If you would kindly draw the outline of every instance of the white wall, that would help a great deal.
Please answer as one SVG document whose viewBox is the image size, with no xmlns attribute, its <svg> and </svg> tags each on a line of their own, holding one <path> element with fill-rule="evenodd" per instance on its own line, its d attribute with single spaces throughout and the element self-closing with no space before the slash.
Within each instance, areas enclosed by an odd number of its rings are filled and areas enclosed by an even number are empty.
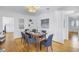
<svg viewBox="0 0 79 59">
<path fill-rule="evenodd" d="M 0 31 L 2 31 L 2 17 L 13 17 L 14 19 L 14 38 L 18 38 L 21 37 L 21 30 L 19 28 L 19 19 L 23 18 L 24 20 L 25 26 L 24 24 L 25 28 L 28 28 L 29 21 L 28 23 L 29 19 L 32 19 L 34 24 L 33 23 L 32 28 L 37 28 L 36 23 L 35 25 L 36 22 L 34 21 L 38 18 L 37 17 L 30 15 L 27 14 L 27 15 L 20 14 L 15 12 L 11 12 L 2 10 L 0 10 L 0 18 L 1 16 L 0 21 L 0 28 L 1 30 Z"/>
<path fill-rule="evenodd" d="M 36 29 L 37 29 L 37 25 L 36 21 L 38 16 L 31 16 L 27 15 L 27 20 L 25 20 L 25 28 Z M 32 23 L 31 27 L 28 27 L 28 24 L 30 24 L 29 20 L 32 19 L 33 25 Z"/>
<path fill-rule="evenodd" d="M 67 27 L 64 27 L 64 18 L 66 21 L 65 17 L 66 18 L 64 14 L 63 16 L 63 12 L 59 11 L 53 11 L 55 12 L 50 11 L 52 12 L 47 12 L 38 16 L 38 20 L 36 20 L 37 22 L 38 29 L 40 29 L 40 30 L 45 28 L 41 28 L 41 19 L 49 18 L 49 28 L 46 29 L 47 31 L 54 34 L 54 36 L 53 40 L 59 42 L 60 43 L 64 43 L 64 39 L 68 38 L 67 37 L 66 33 L 67 35 Z"/>
<path fill-rule="evenodd" d="M 0 17 L 0 32 L 4 31 L 3 30 L 3 26 L 2 28 L 3 25 L 2 22 L 2 17 Z"/>
<path fill-rule="evenodd" d="M 29 21 L 28 23 L 29 19 L 32 19 L 34 24 L 33 27 L 34 25 L 33 29 L 34 27 L 39 29 L 40 30 L 44 29 L 45 28 L 41 28 L 41 19 L 49 18 L 49 28 L 45 29 L 50 33 L 53 33 L 54 35 L 54 36 L 53 40 L 61 43 L 64 43 L 64 39 L 67 38 L 66 34 L 64 33 L 67 33 L 66 28 L 64 28 L 63 24 L 64 26 L 63 22 L 64 24 L 64 19 L 66 19 L 65 15 L 62 15 L 64 14 L 60 11 L 52 11 L 43 13 L 39 15 L 34 16 L 24 15 L 16 13 L 3 11 L 0 11 L 0 16 L 2 17 L 3 16 L 10 17 L 14 17 L 14 38 L 18 38 L 21 37 L 21 30 L 19 28 L 18 23 L 19 25 L 18 21 L 20 18 L 24 18 L 25 20 L 25 28 L 28 28 Z M 0 21 L 1 21 L 1 20 L 0 19 Z"/>
<path fill-rule="evenodd" d="M 25 18 L 23 19 L 27 20 L 27 15 L 23 15 L 18 13 L 12 12 L 1 10 L 0 11 L 0 15 L 1 19 L 2 19 L 3 15 L 5 17 L 13 17 L 14 19 L 14 38 L 17 38 L 21 37 L 21 33 L 19 32 L 21 32 L 18 26 L 18 20 L 21 18 Z M 0 20 L 0 28 L 2 28 L 2 23 L 1 25 L 2 21 L 2 20 Z M 1 30 L 0 29 L 0 31 L 1 31 Z"/>
</svg>

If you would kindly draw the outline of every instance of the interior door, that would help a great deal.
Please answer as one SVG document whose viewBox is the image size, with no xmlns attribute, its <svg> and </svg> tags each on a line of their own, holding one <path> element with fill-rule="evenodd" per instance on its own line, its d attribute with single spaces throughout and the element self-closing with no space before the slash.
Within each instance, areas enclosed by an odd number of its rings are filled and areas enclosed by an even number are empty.
<svg viewBox="0 0 79 59">
<path fill-rule="evenodd" d="M 6 32 L 14 32 L 14 18 L 12 17 L 3 17 L 3 28 L 6 24 Z"/>
</svg>

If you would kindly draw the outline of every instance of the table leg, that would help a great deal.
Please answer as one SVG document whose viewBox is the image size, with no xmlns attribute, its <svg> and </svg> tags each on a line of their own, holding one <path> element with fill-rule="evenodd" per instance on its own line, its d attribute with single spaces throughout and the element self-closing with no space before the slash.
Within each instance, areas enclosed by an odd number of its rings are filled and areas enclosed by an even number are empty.
<svg viewBox="0 0 79 59">
<path fill-rule="evenodd" d="M 36 47 L 36 51 L 39 52 L 40 52 L 40 40 L 37 40 L 37 41 L 36 45 L 37 43 Z"/>
</svg>

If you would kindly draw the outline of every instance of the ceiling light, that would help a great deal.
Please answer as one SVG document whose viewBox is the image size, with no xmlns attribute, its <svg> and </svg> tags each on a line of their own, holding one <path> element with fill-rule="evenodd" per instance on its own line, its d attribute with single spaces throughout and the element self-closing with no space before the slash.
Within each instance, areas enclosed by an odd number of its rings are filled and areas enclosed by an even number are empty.
<svg viewBox="0 0 79 59">
<path fill-rule="evenodd" d="M 38 12 L 36 11 L 40 8 L 37 6 L 28 6 L 26 7 L 28 11 L 28 12 L 33 13 Z"/>
</svg>

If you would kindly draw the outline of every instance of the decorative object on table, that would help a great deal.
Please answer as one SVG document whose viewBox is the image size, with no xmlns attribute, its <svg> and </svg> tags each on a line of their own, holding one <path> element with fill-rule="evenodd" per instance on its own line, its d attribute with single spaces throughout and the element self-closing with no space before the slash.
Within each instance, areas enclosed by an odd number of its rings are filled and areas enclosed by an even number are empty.
<svg viewBox="0 0 79 59">
<path fill-rule="evenodd" d="M 38 31 L 36 29 L 32 29 L 32 32 L 36 33 Z"/>
</svg>

